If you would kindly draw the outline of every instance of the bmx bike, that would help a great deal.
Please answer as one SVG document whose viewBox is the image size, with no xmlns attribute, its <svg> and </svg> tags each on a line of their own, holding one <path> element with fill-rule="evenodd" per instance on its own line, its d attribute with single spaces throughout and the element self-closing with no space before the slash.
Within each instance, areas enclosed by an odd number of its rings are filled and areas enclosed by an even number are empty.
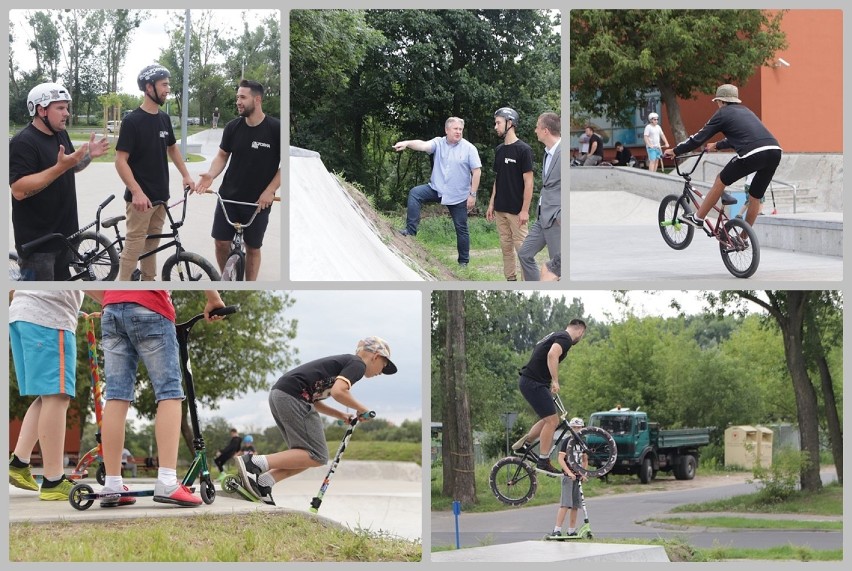
<svg viewBox="0 0 852 571">
<path fill-rule="evenodd" d="M 221 276 L 222 281 L 245 281 L 246 254 L 243 235 L 245 229 L 251 225 L 261 210 L 257 203 L 242 202 L 223 198 L 218 192 L 207 189 L 206 193 L 215 195 L 227 223 L 233 227 L 235 231 L 227 258 Z M 230 217 L 226 205 L 231 204 L 240 207 L 250 207 L 255 209 L 247 222 L 234 221 Z M 280 197 L 275 197 L 274 201 L 280 201 Z"/>
<path fill-rule="evenodd" d="M 549 457 L 558 449 L 566 438 L 568 449 L 577 448 L 582 454 L 566 454 L 566 461 L 571 470 L 579 476 L 588 478 L 605 476 L 613 467 L 617 457 L 617 446 L 611 434 L 599 427 L 587 426 L 575 431 L 566 418 L 567 414 L 559 396 L 555 395 L 554 400 L 560 415 L 560 421 L 554 434 L 553 444 L 548 452 Z M 538 484 L 536 464 L 539 456 L 535 451 L 538 440 L 523 449 L 517 456 L 508 456 L 497 461 L 490 471 L 489 484 L 493 493 L 498 500 L 508 505 L 517 506 L 524 504 L 533 498 L 537 490 Z M 589 461 L 585 467 L 579 459 L 584 453 Z M 549 477 L 558 477 L 561 475 L 541 471 Z"/>
<path fill-rule="evenodd" d="M 720 253 L 725 266 L 732 275 L 739 278 L 747 278 L 753 275 L 757 269 L 760 261 L 760 246 L 755 232 L 746 221 L 738 217 L 730 218 L 724 208 L 736 204 L 736 199 L 725 191 L 721 198 L 722 206 L 714 205 L 713 210 L 717 216 L 715 222 L 708 216 L 704 222 L 704 232 L 719 242 Z M 681 195 L 671 194 L 661 200 L 658 213 L 659 230 L 666 244 L 676 250 L 682 250 L 689 246 L 694 236 L 695 228 L 681 220 L 678 216 L 697 210 L 699 206 L 698 199 L 704 196 L 691 185 L 691 176 L 706 151 L 706 147 L 699 153 L 691 153 L 674 157 L 675 171 L 685 180 Z M 681 171 L 681 162 L 693 157 L 697 158 L 689 171 Z"/>
<path fill-rule="evenodd" d="M 195 390 L 191 370 L 188 348 L 190 332 L 193 326 L 205 316 L 199 313 L 186 322 L 175 325 L 176 329 L 182 372 L 186 387 L 188 406 L 193 433 L 193 447 L 196 453 L 181 483 L 194 492 L 194 483 L 198 478 L 200 486 L 200 494 L 203 502 L 209 505 L 215 501 L 216 489 L 209 470 L 205 443 L 199 424 Z M 105 494 L 95 492 L 89 484 L 81 483 L 74 486 L 69 495 L 69 503 L 76 509 L 82 511 L 88 509 L 97 499 L 101 499 Z M 132 490 L 116 494 L 122 497 L 145 497 L 154 495 L 154 490 Z M 238 311 L 238 306 L 228 306 L 210 311 L 210 316 L 228 316 Z M 117 495 L 110 492 L 110 496 Z"/>
<path fill-rule="evenodd" d="M 101 228 L 113 228 L 118 236 L 117 224 L 125 219 L 125 216 L 112 217 L 102 220 L 101 215 L 103 209 L 114 199 L 116 195 L 110 195 L 98 207 L 94 221 L 84 226 L 69 236 L 58 233 L 51 233 L 19 246 L 20 253 L 25 257 L 41 245 L 54 240 L 60 240 L 71 254 L 71 260 L 69 264 L 70 276 L 67 281 L 83 280 L 88 281 L 113 281 L 118 274 L 119 254 L 121 247 L 121 240 L 112 241 L 100 232 Z M 18 281 L 23 279 L 18 262 L 18 253 L 10 250 L 9 255 L 9 281 Z"/>
</svg>

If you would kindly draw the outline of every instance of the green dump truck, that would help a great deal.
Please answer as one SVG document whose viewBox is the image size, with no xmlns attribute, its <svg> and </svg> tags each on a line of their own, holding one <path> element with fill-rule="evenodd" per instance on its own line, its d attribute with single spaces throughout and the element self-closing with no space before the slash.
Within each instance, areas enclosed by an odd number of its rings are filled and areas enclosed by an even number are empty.
<svg viewBox="0 0 852 571">
<path fill-rule="evenodd" d="M 633 411 L 619 407 L 609 411 L 592 413 L 589 425 L 600 427 L 611 433 L 617 445 L 618 456 L 612 474 L 637 474 L 643 484 L 647 484 L 655 478 L 658 471 L 668 472 L 672 471 L 677 480 L 690 480 L 694 478 L 700 456 L 699 447 L 709 444 L 713 427 L 661 430 L 658 423 L 650 422 L 645 411 Z"/>
</svg>

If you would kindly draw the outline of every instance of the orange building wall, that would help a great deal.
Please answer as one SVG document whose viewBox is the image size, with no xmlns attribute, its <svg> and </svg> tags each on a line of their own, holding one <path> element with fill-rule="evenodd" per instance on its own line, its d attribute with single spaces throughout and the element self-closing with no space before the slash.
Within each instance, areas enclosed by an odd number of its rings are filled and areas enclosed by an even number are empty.
<svg viewBox="0 0 852 571">
<path fill-rule="evenodd" d="M 64 453 L 71 458 L 77 459 L 79 458 L 81 438 L 82 437 L 78 410 L 71 405 L 68 410 L 68 423 L 66 430 L 64 449 Z M 9 454 L 13 452 L 17 442 L 22 422 L 20 419 L 10 419 L 9 430 Z M 37 442 L 34 453 L 40 454 L 40 449 Z"/>
<path fill-rule="evenodd" d="M 743 103 L 756 113 L 776 137 L 784 151 L 800 153 L 843 153 L 843 101 L 843 57 L 842 10 L 796 10 L 785 12 L 781 26 L 787 37 L 788 48 L 775 56 L 786 60 L 791 66 L 760 67 L 747 83 L 738 86 Z M 689 135 L 698 131 L 717 109 L 711 95 L 701 94 L 697 100 L 680 101 L 682 117 Z M 670 143 L 675 144 L 670 128 L 665 122 L 665 112 L 660 115 L 664 120 L 663 126 Z"/>
</svg>

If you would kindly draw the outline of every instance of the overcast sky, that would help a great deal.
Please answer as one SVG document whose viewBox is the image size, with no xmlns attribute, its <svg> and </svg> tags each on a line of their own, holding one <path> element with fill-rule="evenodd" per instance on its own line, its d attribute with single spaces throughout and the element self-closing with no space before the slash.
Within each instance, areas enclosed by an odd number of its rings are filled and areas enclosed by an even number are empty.
<svg viewBox="0 0 852 571">
<path fill-rule="evenodd" d="M 155 63 L 161 51 L 168 46 L 167 24 L 170 29 L 174 27 L 172 15 L 184 10 L 149 10 L 150 17 L 133 33 L 130 48 L 120 70 L 119 87 L 124 93 L 135 94 L 140 93 L 135 79 L 139 71 L 151 63 Z M 10 10 L 10 23 L 14 24 L 15 41 L 12 45 L 14 59 L 19 68 L 26 70 L 35 70 L 35 59 L 33 51 L 26 45 L 32 38 L 32 34 L 26 20 L 27 14 L 33 10 Z M 230 37 L 242 30 L 242 12 L 246 12 L 248 21 L 256 24 L 271 15 L 281 16 L 279 10 L 213 10 L 213 19 L 223 36 Z M 190 18 L 191 23 L 195 14 L 200 14 L 200 10 L 192 10 Z M 66 69 L 62 63 L 62 70 Z"/>
<path fill-rule="evenodd" d="M 419 420 L 422 415 L 421 395 L 422 349 L 421 331 L 422 313 L 421 293 L 417 291 L 291 291 L 296 303 L 286 314 L 288 318 L 298 320 L 297 335 L 292 345 L 299 349 L 299 358 L 302 363 L 326 356 L 354 352 L 358 341 L 366 336 L 379 336 L 387 341 L 391 349 L 391 358 L 399 370 L 394 376 L 381 375 L 360 381 L 353 386 L 353 394 L 359 401 L 375 410 L 378 416 L 398 424 L 406 419 Z M 275 425 L 268 407 L 268 389 L 235 401 L 223 402 L 218 410 L 198 411 L 202 420 L 218 416 L 223 418 L 242 431 L 261 429 Z M 284 371 L 280 371 L 269 380 L 270 387 Z M 342 406 L 330 399 L 326 403 L 342 410 Z M 232 292 L 224 292 L 226 301 L 237 294 Z"/>
</svg>

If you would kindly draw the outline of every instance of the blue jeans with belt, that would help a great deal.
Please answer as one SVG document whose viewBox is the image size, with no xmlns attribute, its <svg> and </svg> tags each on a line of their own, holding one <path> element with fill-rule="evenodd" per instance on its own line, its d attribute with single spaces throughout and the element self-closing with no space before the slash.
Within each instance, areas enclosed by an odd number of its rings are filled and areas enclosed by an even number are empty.
<svg viewBox="0 0 852 571">
<path fill-rule="evenodd" d="M 428 183 L 412 188 L 409 193 L 407 205 L 406 230 L 409 235 L 416 235 L 420 220 L 421 207 L 423 203 L 442 201 L 440 196 Z M 470 243 L 468 225 L 467 199 L 455 205 L 446 205 L 454 224 L 457 237 L 458 263 L 466 265 L 469 261 L 469 247 Z"/>
</svg>

